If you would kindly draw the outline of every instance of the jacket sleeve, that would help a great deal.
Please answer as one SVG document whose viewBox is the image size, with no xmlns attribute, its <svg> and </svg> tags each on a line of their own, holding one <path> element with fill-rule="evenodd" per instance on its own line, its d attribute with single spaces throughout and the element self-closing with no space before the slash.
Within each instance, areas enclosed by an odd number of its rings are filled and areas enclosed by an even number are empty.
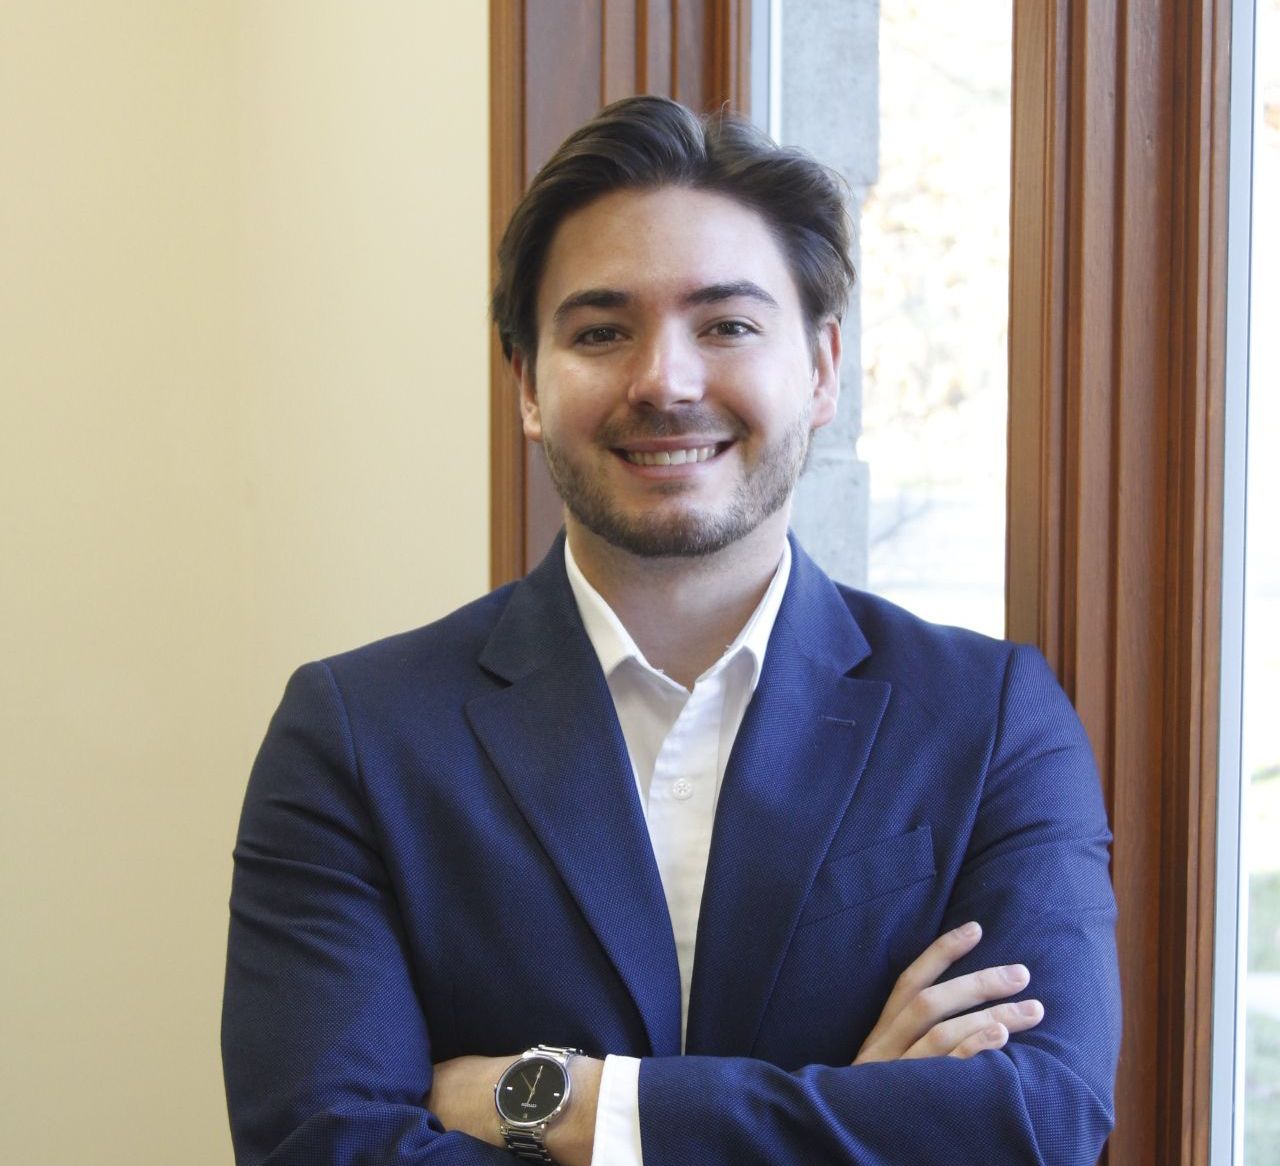
<svg viewBox="0 0 1280 1166">
<path fill-rule="evenodd" d="M 852 1066 L 811 1066 L 791 1073 L 760 1060 L 700 1057 L 647 1059 L 640 1068 L 640 1109 L 645 1166 L 839 1163 L 851 1166 L 928 1166 L 979 1160 L 987 1166 L 1082 1166 L 1096 1162 L 1113 1121 L 1112 1097 L 1120 1034 L 1119 986 L 1114 935 L 1115 907 L 1108 872 L 1109 833 L 1092 754 L 1077 717 L 1038 651 L 1014 648 L 1006 669 L 998 728 L 967 848 L 947 902 L 943 930 L 974 918 L 984 926 L 984 940 L 948 976 L 1004 962 L 1025 962 L 1032 972 L 1026 995 L 1043 1000 L 1046 1017 L 1036 1029 L 1014 1036 L 1005 1049 L 963 1061 L 943 1058 Z"/>
<path fill-rule="evenodd" d="M 340 696 L 326 664 L 311 664 L 295 673 L 265 738 L 251 776 L 235 851 L 222 1033 L 224 1071 L 236 1161 L 241 1166 L 404 1166 L 441 1163 L 508 1166 L 509 1154 L 461 1134 L 447 1133 L 422 1104 L 431 1084 L 431 1048 L 422 1006 L 411 976 L 396 905 L 360 789 L 360 777 Z"/>
</svg>

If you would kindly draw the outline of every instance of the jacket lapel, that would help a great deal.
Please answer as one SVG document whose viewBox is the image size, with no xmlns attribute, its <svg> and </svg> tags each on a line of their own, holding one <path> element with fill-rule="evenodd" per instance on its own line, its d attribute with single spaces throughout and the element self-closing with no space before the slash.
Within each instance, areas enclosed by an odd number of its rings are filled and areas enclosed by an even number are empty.
<svg viewBox="0 0 1280 1166">
<path fill-rule="evenodd" d="M 721 787 L 699 921 L 686 1046 L 689 1054 L 750 1055 L 776 978 L 806 897 L 857 786 L 889 698 L 889 684 L 846 675 L 871 649 L 836 588 L 793 541 L 794 567 L 766 655 L 760 682 L 739 731 Z"/>
<path fill-rule="evenodd" d="M 634 1000 L 655 1055 L 672 1055 L 680 1051 L 680 982 L 671 923 L 623 739 L 607 684 L 580 618 L 563 568 L 563 535 L 540 566 L 512 590 L 512 596 L 481 657 L 482 666 L 511 684 L 467 703 L 469 721 L 526 821 L 556 868 Z"/>
</svg>

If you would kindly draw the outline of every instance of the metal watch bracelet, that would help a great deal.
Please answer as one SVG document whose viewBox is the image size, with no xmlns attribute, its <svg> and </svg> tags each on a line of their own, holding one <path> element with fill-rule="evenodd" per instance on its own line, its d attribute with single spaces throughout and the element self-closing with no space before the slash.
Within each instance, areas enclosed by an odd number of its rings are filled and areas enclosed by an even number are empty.
<svg viewBox="0 0 1280 1166">
<path fill-rule="evenodd" d="M 523 1161 L 547 1163 L 555 1166 L 555 1161 L 546 1149 L 545 1140 L 549 1122 L 545 1121 L 531 1129 L 522 1129 L 510 1126 L 503 1120 L 501 1128 L 507 1150 Z M 540 1044 L 528 1050 L 524 1056 L 539 1055 L 557 1060 L 564 1072 L 567 1083 L 570 1079 L 569 1063 L 572 1057 L 583 1055 L 581 1049 Z M 559 1112 L 554 1117 L 559 1117 L 563 1111 Z"/>
</svg>

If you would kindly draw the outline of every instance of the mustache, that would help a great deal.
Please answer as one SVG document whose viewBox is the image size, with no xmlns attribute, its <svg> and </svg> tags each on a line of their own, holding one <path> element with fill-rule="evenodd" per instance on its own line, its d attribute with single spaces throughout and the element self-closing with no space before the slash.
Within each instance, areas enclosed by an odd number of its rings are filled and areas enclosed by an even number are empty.
<svg viewBox="0 0 1280 1166">
<path fill-rule="evenodd" d="M 745 437 L 746 433 L 742 423 L 705 406 L 693 405 L 676 411 L 634 413 L 631 417 L 607 420 L 597 432 L 597 440 L 602 444 L 613 447 L 632 441 L 686 436 L 690 434 L 705 435 L 710 433 L 723 434 L 735 439 Z"/>
</svg>

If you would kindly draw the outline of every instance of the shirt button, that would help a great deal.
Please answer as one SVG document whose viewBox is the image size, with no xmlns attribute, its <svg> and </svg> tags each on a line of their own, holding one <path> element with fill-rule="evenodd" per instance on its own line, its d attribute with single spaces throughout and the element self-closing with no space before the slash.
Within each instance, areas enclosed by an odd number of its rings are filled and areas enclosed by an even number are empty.
<svg viewBox="0 0 1280 1166">
<path fill-rule="evenodd" d="M 680 778 L 673 782 L 672 789 L 672 793 L 675 798 L 682 801 L 687 800 L 693 795 L 693 784 L 688 779 Z"/>
</svg>

